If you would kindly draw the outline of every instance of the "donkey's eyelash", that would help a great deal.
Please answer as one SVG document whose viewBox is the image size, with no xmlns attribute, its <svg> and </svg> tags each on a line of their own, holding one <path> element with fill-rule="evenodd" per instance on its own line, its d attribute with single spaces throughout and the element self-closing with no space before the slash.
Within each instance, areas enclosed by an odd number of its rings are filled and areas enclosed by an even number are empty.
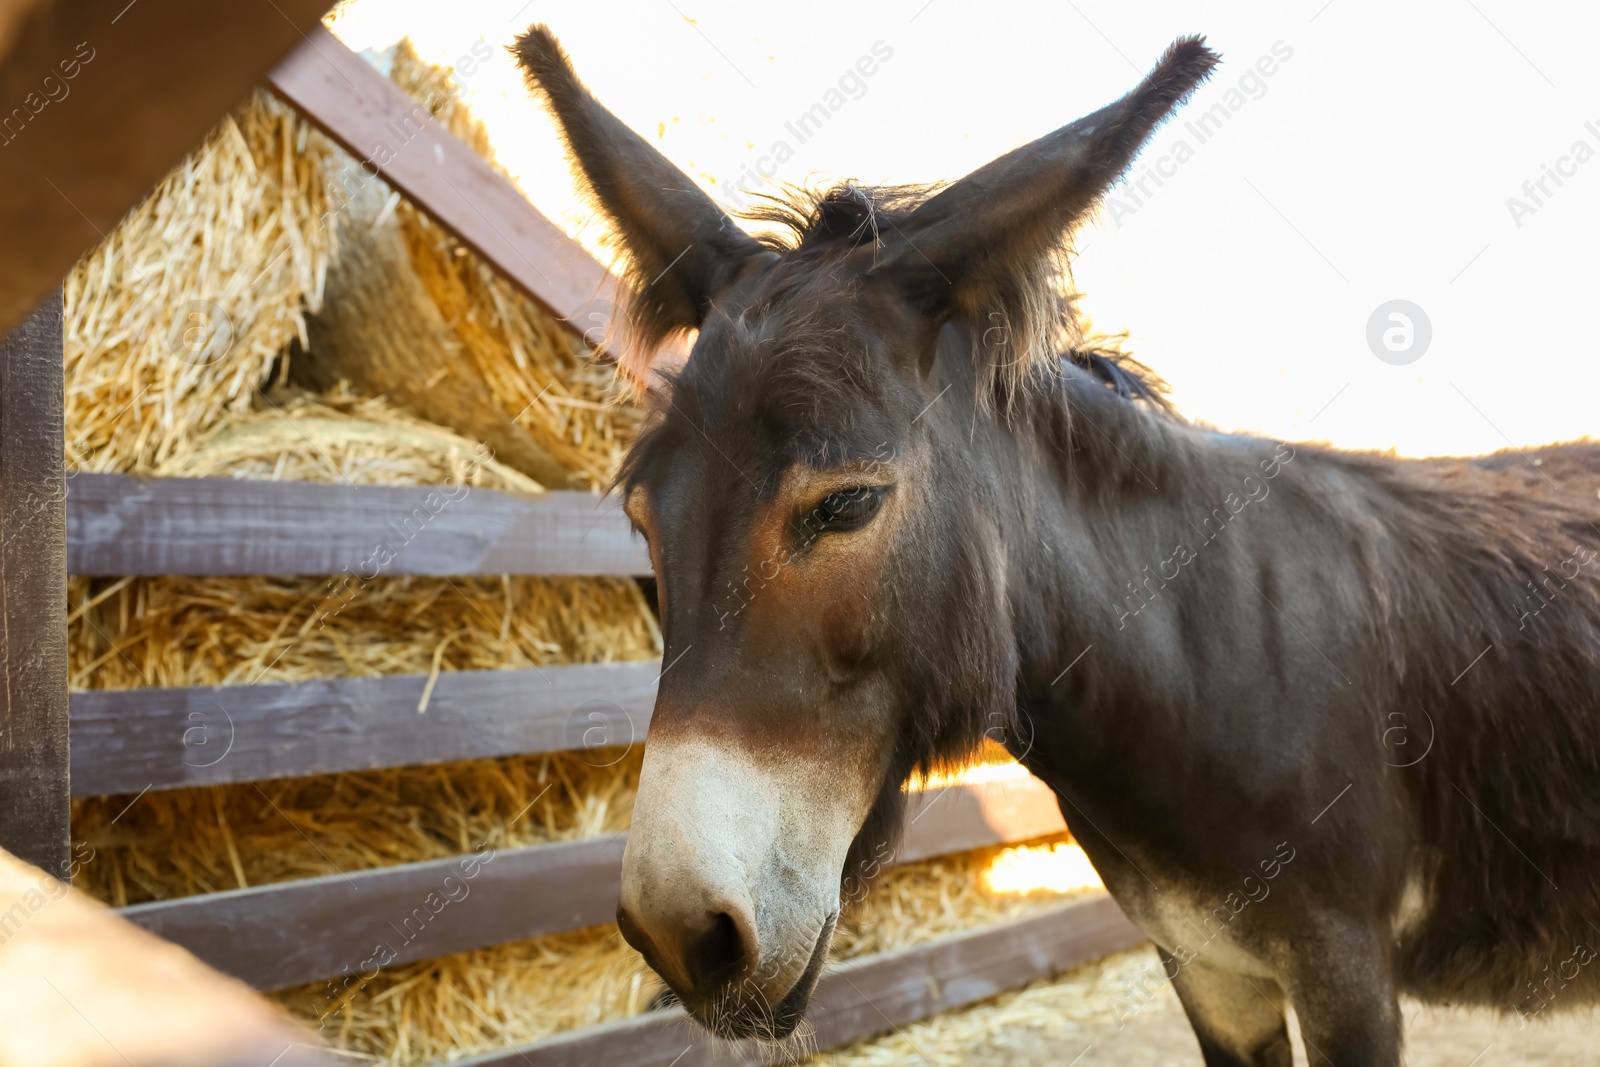
<svg viewBox="0 0 1600 1067">
<path fill-rule="evenodd" d="M 805 542 L 822 533 L 851 531 L 865 527 L 877 514 L 893 486 L 850 486 L 833 491 L 797 517 L 795 524 Z"/>
</svg>

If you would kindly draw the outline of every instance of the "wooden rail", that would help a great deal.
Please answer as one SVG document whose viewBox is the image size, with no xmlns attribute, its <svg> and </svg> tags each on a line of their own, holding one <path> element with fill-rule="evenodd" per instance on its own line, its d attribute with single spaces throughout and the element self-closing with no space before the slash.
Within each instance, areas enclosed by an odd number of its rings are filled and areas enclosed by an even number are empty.
<svg viewBox="0 0 1600 1067">
<path fill-rule="evenodd" d="M 1107 895 L 1099 894 L 1011 921 L 899 950 L 850 961 L 823 973 L 807 1016 L 815 1031 L 814 1048 L 824 1050 L 850 1044 L 940 1013 L 956 1009 L 1140 943 L 1145 938 Z M 452 1062 L 453 1067 L 753 1067 L 772 1063 L 769 1052 L 754 1044 L 719 1042 L 688 1022 L 681 1008 L 672 1008 Z"/>
<path fill-rule="evenodd" d="M 72 794 L 105 795 L 512 755 L 631 745 L 642 741 L 653 710 L 658 660 L 622 663 L 551 666 L 540 669 L 442 672 L 428 693 L 428 675 L 317 680 L 282 684 L 79 692 L 71 696 Z"/>
<path fill-rule="evenodd" d="M 397 487 L 201 478 L 139 479 L 124 475 L 79 473 L 67 480 L 67 571 L 89 576 L 214 575 L 333 575 L 354 583 L 381 575 L 641 575 L 651 573 L 647 553 L 614 500 L 572 490 L 527 497 L 462 486 Z"/>
<path fill-rule="evenodd" d="M 369 969 L 379 946 L 388 946 L 389 963 L 401 963 L 610 922 L 615 914 L 625 833 L 609 837 L 488 852 L 132 906 L 121 910 L 129 920 L 190 950 L 204 962 L 261 989 L 278 988 Z M 898 863 L 1062 832 L 1065 828 L 1051 791 L 1036 780 L 1025 777 L 998 782 L 949 786 L 915 795 L 909 805 L 906 834 L 892 861 Z"/>
<path fill-rule="evenodd" d="M 618 286 L 611 273 L 528 202 L 517 188 L 430 116 L 429 112 L 323 28 L 310 31 L 305 42 L 268 76 L 272 88 L 384 180 L 410 198 L 515 285 L 575 330 L 598 344 L 611 324 Z"/>
</svg>

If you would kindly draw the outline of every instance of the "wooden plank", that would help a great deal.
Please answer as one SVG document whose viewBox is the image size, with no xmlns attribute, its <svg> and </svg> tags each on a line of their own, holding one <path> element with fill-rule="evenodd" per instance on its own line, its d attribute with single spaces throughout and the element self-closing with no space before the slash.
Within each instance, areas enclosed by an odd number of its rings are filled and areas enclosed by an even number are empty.
<svg viewBox="0 0 1600 1067">
<path fill-rule="evenodd" d="M 908 799 L 905 827 L 894 860 L 901 863 L 988 846 L 1000 842 L 1013 842 L 1066 832 L 1067 828 L 1053 792 L 1038 779 L 1023 772 L 1012 776 L 954 788 L 931 789 L 915 793 Z"/>
<path fill-rule="evenodd" d="M 212 0 L 74 0 L 70 3 L 38 3 L 20 17 L 8 19 L 0 46 L 0 298 L 0 333 L 17 325 L 148 191 L 203 138 L 318 21 L 331 0 L 273 0 L 269 3 L 217 3 Z"/>
<path fill-rule="evenodd" d="M 428 111 L 324 29 L 318 28 L 268 76 L 273 89 L 356 157 L 368 173 L 378 173 L 528 295 L 598 347 L 609 329 L 617 299 L 617 280 L 579 245 L 530 204 L 517 188 L 434 120 Z"/>
<path fill-rule="evenodd" d="M 962 1007 L 1141 943 L 1144 937 L 1107 895 L 1096 896 L 921 945 L 850 961 L 822 975 L 807 1015 L 815 1029 L 814 1049 L 823 1050 L 850 1044 L 934 1015 Z M 715 1041 L 689 1022 L 682 1010 L 674 1007 L 520 1046 L 453 1061 L 457 1067 L 723 1067 L 770 1064 L 770 1052 L 753 1043 Z"/>
<path fill-rule="evenodd" d="M 59 289 L 0 344 L 0 684 L 5 688 L 0 707 L 0 847 L 57 875 L 68 869 L 70 846 L 69 754 L 67 680 L 65 530 L 63 447 L 63 310 Z"/>
<path fill-rule="evenodd" d="M 417 713 L 429 678 L 424 675 L 331 679 L 286 684 L 80 692 L 71 696 L 72 788 L 75 795 L 102 795 L 502 756 L 629 745 L 643 741 L 654 704 L 659 660 L 624 663 L 571 665 L 519 670 L 446 672 L 438 676 L 423 714 Z M 611 753 L 596 753 L 595 760 L 613 759 Z"/>
<path fill-rule="evenodd" d="M 607 922 L 615 915 L 625 834 L 607 838 L 496 851 L 128 907 L 121 914 L 147 930 L 187 948 L 206 963 L 261 989 L 281 988 L 332 976 L 369 973 L 387 947 L 389 965 Z"/>
<path fill-rule="evenodd" d="M 67 566 L 71 573 L 86 575 L 332 575 L 325 610 L 334 611 L 358 590 L 360 582 L 381 575 L 641 575 L 651 573 L 646 549 L 613 499 L 571 490 L 526 497 L 466 486 L 400 487 L 198 478 L 137 479 L 126 475 L 79 473 L 72 478 L 67 506 Z"/>
<path fill-rule="evenodd" d="M 306 1067 L 343 1063 L 320 1049 L 316 1036 L 293 1023 L 282 1010 L 204 966 L 187 953 L 122 920 L 87 895 L 0 851 L 0 1064 L 49 1064 L 53 1067 L 267 1067 Z M 93 862 L 93 853 L 81 844 L 79 862 Z"/>
<path fill-rule="evenodd" d="M 369 969 L 378 945 L 388 945 L 394 964 L 612 921 L 617 903 L 625 833 L 604 838 L 499 851 L 467 872 L 461 867 L 467 856 L 138 905 L 123 909 L 125 917 L 189 949 L 204 961 L 259 988 L 276 988 Z M 941 792 L 959 794 L 927 805 L 916 831 L 922 856 L 975 848 L 970 812 L 992 806 L 1002 815 L 982 845 L 1022 839 L 1006 835 L 1056 832 L 1037 812 L 1028 820 L 1014 816 L 1026 795 L 1035 807 L 1055 804 L 1049 788 L 1033 779 L 946 786 Z M 938 844 L 948 814 L 950 832 L 943 847 Z"/>
</svg>

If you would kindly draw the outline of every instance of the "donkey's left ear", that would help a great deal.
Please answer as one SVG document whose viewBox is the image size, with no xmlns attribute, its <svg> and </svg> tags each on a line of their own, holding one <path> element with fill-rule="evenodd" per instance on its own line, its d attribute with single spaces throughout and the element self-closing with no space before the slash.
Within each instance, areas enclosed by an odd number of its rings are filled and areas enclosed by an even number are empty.
<svg viewBox="0 0 1600 1067">
<path fill-rule="evenodd" d="M 1040 291 L 1070 232 L 1128 167 L 1154 130 L 1214 69 L 1220 60 L 1197 35 L 1175 41 L 1140 85 L 1115 103 L 993 161 L 923 202 L 887 239 L 872 273 L 898 279 L 934 314 L 966 314 L 987 340 L 988 358 L 1001 365 L 1025 371 L 1033 360 L 1055 357 L 1047 346 L 1059 328 L 1058 307 Z"/>
<path fill-rule="evenodd" d="M 563 49 L 545 25 L 535 25 L 518 39 L 512 51 L 531 88 L 545 96 L 595 205 L 613 221 L 628 261 L 628 318 L 634 355 L 649 360 L 661 343 L 676 333 L 700 327 L 713 295 L 731 280 L 749 259 L 766 251 L 711 200 L 693 181 L 601 104 L 578 79 Z"/>
</svg>

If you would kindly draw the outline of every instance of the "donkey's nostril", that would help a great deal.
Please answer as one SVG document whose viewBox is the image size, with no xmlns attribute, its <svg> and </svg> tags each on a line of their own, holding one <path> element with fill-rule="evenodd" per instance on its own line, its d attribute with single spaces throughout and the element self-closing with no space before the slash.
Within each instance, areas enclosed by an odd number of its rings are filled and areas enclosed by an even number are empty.
<svg viewBox="0 0 1600 1067">
<path fill-rule="evenodd" d="M 749 948 L 735 919 L 726 912 L 720 912 L 708 917 L 707 925 L 699 933 L 691 933 L 684 947 L 684 957 L 687 968 L 697 986 L 703 989 L 715 989 L 738 977 L 748 963 Z"/>
<path fill-rule="evenodd" d="M 711 997 L 745 974 L 755 964 L 759 949 L 753 929 L 736 908 L 725 910 L 698 910 L 688 915 L 674 908 L 663 914 L 623 906 L 618 909 L 618 925 L 625 940 L 644 955 L 646 962 L 672 986 L 677 993 L 692 1000 Z"/>
</svg>

